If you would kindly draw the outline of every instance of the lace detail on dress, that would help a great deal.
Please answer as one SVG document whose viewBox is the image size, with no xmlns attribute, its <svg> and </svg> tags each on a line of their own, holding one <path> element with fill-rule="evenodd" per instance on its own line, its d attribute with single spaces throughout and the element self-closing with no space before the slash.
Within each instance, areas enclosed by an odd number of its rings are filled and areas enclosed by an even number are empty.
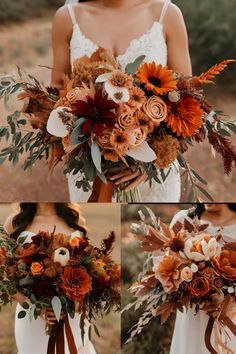
<svg viewBox="0 0 236 354">
<path fill-rule="evenodd" d="M 116 57 L 117 60 L 120 64 L 123 69 L 131 62 L 133 62 L 136 58 L 145 53 L 146 56 L 144 62 L 150 62 L 155 61 L 163 65 L 167 65 L 167 46 L 164 38 L 163 31 L 163 25 L 159 21 L 155 21 L 150 29 L 137 39 L 133 39 L 130 43 L 124 54 L 122 54 Z M 83 34 L 77 22 L 73 27 L 73 32 L 70 44 L 71 56 L 71 63 L 73 64 L 76 59 L 85 55 L 91 56 L 99 47 Z"/>
</svg>

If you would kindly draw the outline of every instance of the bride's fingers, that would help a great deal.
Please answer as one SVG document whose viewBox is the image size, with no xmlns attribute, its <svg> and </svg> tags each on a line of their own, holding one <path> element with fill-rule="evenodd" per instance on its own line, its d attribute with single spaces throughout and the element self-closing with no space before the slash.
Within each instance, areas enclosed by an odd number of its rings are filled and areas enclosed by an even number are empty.
<svg viewBox="0 0 236 354">
<path fill-rule="evenodd" d="M 148 175 L 144 174 L 142 175 L 137 178 L 132 182 L 125 188 L 125 192 L 127 192 L 137 187 L 142 183 L 146 181 L 147 177 L 147 176 Z"/>
<path fill-rule="evenodd" d="M 131 181 L 136 178 L 140 176 L 140 172 L 138 171 L 134 173 L 130 173 L 123 177 L 122 177 L 115 181 L 116 186 L 117 185 L 127 182 Z"/>
<path fill-rule="evenodd" d="M 127 170 L 124 170 L 116 174 L 109 177 L 109 178 L 111 181 L 115 181 L 117 179 L 121 178 L 130 174 L 131 173 L 132 173 L 129 169 L 125 169 Z"/>
</svg>

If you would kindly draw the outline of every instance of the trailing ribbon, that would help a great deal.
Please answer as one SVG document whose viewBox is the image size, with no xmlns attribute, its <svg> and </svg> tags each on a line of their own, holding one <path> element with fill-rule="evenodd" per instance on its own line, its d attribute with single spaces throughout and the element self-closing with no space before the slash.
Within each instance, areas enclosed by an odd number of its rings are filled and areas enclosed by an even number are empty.
<svg viewBox="0 0 236 354">
<path fill-rule="evenodd" d="M 233 353 L 233 352 L 228 346 L 227 348 L 227 343 L 224 343 L 222 339 L 222 335 L 220 329 L 222 325 L 229 328 L 232 333 L 236 336 L 236 326 L 230 318 L 230 314 L 232 313 L 232 309 L 235 304 L 234 299 L 229 294 L 222 303 L 221 311 L 220 312 L 217 318 L 214 318 L 213 315 L 210 315 L 209 319 L 205 333 L 205 341 L 206 347 L 209 351 L 212 354 L 218 354 L 218 353 L 213 347 L 211 343 L 211 338 L 214 326 L 216 327 L 215 329 L 217 332 L 215 336 L 216 338 L 216 344 L 226 351 L 228 353 Z"/>
<path fill-rule="evenodd" d="M 88 198 L 88 202 L 110 202 L 112 201 L 113 191 L 113 183 L 109 182 L 107 184 L 103 183 L 99 177 L 95 177 L 95 179 L 93 185 L 93 190 L 91 195 L 89 199 Z"/>
<path fill-rule="evenodd" d="M 55 350 L 56 350 L 56 354 L 65 354 L 65 348 L 64 327 L 65 329 L 66 337 L 69 349 L 69 353 L 72 354 L 77 354 L 77 351 L 72 331 L 69 322 L 68 316 L 67 316 L 63 319 L 62 319 L 54 325 L 53 324 L 52 328 L 48 343 L 47 354 L 55 354 Z"/>
</svg>

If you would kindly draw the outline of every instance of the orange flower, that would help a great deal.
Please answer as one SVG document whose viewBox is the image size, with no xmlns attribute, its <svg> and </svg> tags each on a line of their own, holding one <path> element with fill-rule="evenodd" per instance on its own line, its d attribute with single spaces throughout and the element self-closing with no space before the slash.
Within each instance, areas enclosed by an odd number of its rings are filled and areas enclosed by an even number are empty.
<svg viewBox="0 0 236 354">
<path fill-rule="evenodd" d="M 137 87 L 133 87 L 129 90 L 130 98 L 127 104 L 132 108 L 136 109 L 140 109 L 142 106 L 146 98 L 145 95 L 144 91 Z"/>
<path fill-rule="evenodd" d="M 32 256 L 36 253 L 38 252 L 39 248 L 36 244 L 28 244 L 24 245 L 22 250 L 20 251 L 19 258 L 20 259 L 26 258 Z"/>
<path fill-rule="evenodd" d="M 141 129 L 146 131 L 148 132 L 152 132 L 154 128 L 154 124 L 152 120 L 142 111 L 141 110 L 137 110 L 135 113 L 136 121 L 137 119 L 137 124 Z"/>
<path fill-rule="evenodd" d="M 227 250 L 223 250 L 223 251 L 210 260 L 212 261 L 211 262 L 214 267 L 221 276 L 227 279 L 232 280 L 236 280 L 236 251 Z"/>
<path fill-rule="evenodd" d="M 137 123 L 136 118 L 135 116 L 126 112 L 125 112 L 121 114 L 120 114 L 118 118 L 118 124 L 119 124 L 121 128 L 125 129 L 129 129 L 134 128 L 134 127 L 136 124 Z"/>
<path fill-rule="evenodd" d="M 204 277 L 196 276 L 193 280 L 189 287 L 190 292 L 192 296 L 197 297 L 202 297 L 208 294 L 210 290 L 211 289 L 209 280 L 208 279 Z"/>
<path fill-rule="evenodd" d="M 143 110 L 152 121 L 156 127 L 157 126 L 161 123 L 160 122 L 164 120 L 167 116 L 168 111 L 167 110 L 167 106 L 163 100 L 162 99 L 162 98 L 155 96 L 153 96 L 147 100 L 143 105 Z"/>
<path fill-rule="evenodd" d="M 180 147 L 178 140 L 178 139 L 173 136 L 169 135 L 163 135 L 165 136 L 159 138 L 153 139 L 150 145 L 156 154 L 157 157 L 154 163 L 157 167 L 161 169 L 163 168 L 167 168 L 176 160 Z"/>
<path fill-rule="evenodd" d="M 79 247 L 80 241 L 81 240 L 77 237 L 72 237 L 71 239 L 70 237 L 69 243 L 72 248 Z"/>
<path fill-rule="evenodd" d="M 154 62 L 150 63 L 145 63 L 141 65 L 141 66 L 136 73 L 137 78 L 141 81 L 141 83 L 145 84 L 146 89 L 153 92 L 155 94 L 159 95 L 163 95 L 167 93 L 176 89 L 177 88 L 177 84 L 175 79 L 174 78 L 173 71 L 171 70 L 166 67 L 163 67 L 160 63 L 159 65 Z"/>
<path fill-rule="evenodd" d="M 182 281 L 180 277 L 181 267 L 185 262 L 183 261 L 178 257 L 174 255 L 169 255 L 171 256 L 164 256 L 160 263 L 158 264 L 155 272 L 155 276 L 161 283 L 164 289 L 167 293 L 171 293 L 178 290 L 179 286 Z"/>
<path fill-rule="evenodd" d="M 102 276 L 104 280 L 106 283 L 110 280 L 110 276 L 107 273 L 105 269 L 106 263 L 104 262 L 100 259 L 96 259 L 91 262 L 91 274 L 95 276 L 96 277 Z"/>
<path fill-rule="evenodd" d="M 40 275 L 43 274 L 44 270 L 44 268 L 42 264 L 38 262 L 34 262 L 33 264 L 32 262 L 31 269 L 31 273 L 36 276 L 36 275 Z"/>
<path fill-rule="evenodd" d="M 117 153 L 118 154 L 124 154 L 128 149 L 130 145 L 130 138 L 129 134 L 121 129 L 116 128 L 114 129 L 113 129 L 111 137 L 111 144 L 114 149 Z"/>
<path fill-rule="evenodd" d="M 97 137 L 97 142 L 100 147 L 104 149 L 112 149 L 111 140 L 112 129 L 104 129 Z"/>
<path fill-rule="evenodd" d="M 120 157 L 119 156 L 115 151 L 108 150 L 104 150 L 102 153 L 103 157 L 104 155 L 105 160 L 111 161 L 114 162 L 118 162 Z"/>
<path fill-rule="evenodd" d="M 7 253 L 7 249 L 4 247 L 0 247 L 0 256 L 1 256 L 5 257 Z"/>
<path fill-rule="evenodd" d="M 177 103 L 173 103 L 169 104 L 169 111 L 167 116 L 165 120 L 168 126 L 173 132 L 177 134 L 177 136 L 190 137 L 197 133 L 198 129 L 202 127 L 203 121 L 203 117 L 204 113 L 202 109 L 198 100 L 191 96 L 184 94 L 181 98 Z"/>
<path fill-rule="evenodd" d="M 83 267 L 75 267 L 77 268 L 69 267 L 65 267 L 62 276 L 61 274 L 62 285 L 62 289 L 64 290 L 67 297 L 74 301 L 80 301 L 89 293 L 92 288 L 92 279 L 91 277 Z"/>
</svg>

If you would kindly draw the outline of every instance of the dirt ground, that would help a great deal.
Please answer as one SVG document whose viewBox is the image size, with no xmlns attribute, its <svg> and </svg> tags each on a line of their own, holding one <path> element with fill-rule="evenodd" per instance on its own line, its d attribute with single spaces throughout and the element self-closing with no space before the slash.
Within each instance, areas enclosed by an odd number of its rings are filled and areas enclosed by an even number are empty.
<svg viewBox="0 0 236 354">
<path fill-rule="evenodd" d="M 118 262 L 120 262 L 120 209 L 119 205 L 105 205 L 101 208 L 97 208 L 97 204 L 84 204 L 82 207 L 82 215 L 85 217 L 88 229 L 88 234 L 94 245 L 99 245 L 102 239 L 108 235 L 109 231 L 114 230 L 117 236 L 117 239 L 113 253 L 114 259 Z M 103 319 L 99 319 L 97 323 L 101 335 L 100 338 L 93 334 L 93 342 L 96 348 L 98 354 L 120 354 L 120 315 L 118 314 L 112 313 Z M 14 337 L 14 319 L 15 305 L 4 308 L 0 314 L 0 354 L 16 354 L 16 351 Z M 0 224 L 2 224 L 8 215 L 16 209 L 17 205 L 7 204 L 0 204 Z"/>
<path fill-rule="evenodd" d="M 37 20 L 36 19 L 21 25 L 13 25 L 0 31 L 0 72 L 14 72 L 16 64 L 25 69 L 45 82 L 46 84 L 50 82 L 50 70 L 41 68 L 37 65 L 51 66 L 52 62 L 51 41 L 50 42 L 51 18 Z M 34 200 L 49 201 L 64 201 L 68 200 L 68 190 L 65 176 L 63 174 L 63 168 L 62 164 L 58 165 L 53 174 L 49 179 L 46 163 L 43 161 L 39 163 L 28 172 L 23 172 L 19 164 L 13 168 L 10 164 L 6 163 L 0 167 L 0 184 L 1 186 L 0 201 L 4 202 L 13 202 L 19 200 L 30 201 Z M 216 201 L 233 201 L 235 196 L 236 170 L 229 177 L 224 175 L 222 165 L 221 159 L 218 155 L 215 159 L 211 159 L 211 151 L 206 142 L 193 148 L 188 153 L 187 158 L 199 173 L 209 181 L 208 188 Z M 210 101 L 215 108 L 220 108 L 236 120 L 236 101 L 232 94 L 227 93 L 227 88 L 222 88 L 218 86 L 213 86 L 209 92 Z M 0 124 L 4 124 L 6 120 L 6 114 L 0 101 Z"/>
</svg>

